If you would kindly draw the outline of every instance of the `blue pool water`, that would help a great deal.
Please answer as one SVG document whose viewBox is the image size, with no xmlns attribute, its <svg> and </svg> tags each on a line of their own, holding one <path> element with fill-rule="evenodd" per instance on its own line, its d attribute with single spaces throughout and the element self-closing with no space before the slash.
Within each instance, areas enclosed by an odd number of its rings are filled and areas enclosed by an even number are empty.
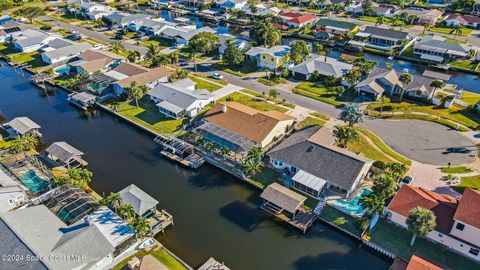
<svg viewBox="0 0 480 270">
<path fill-rule="evenodd" d="M 56 73 L 61 74 L 68 74 L 70 71 L 70 66 L 64 65 L 66 66 L 62 66 L 56 69 L 55 70 Z"/>
<path fill-rule="evenodd" d="M 336 200 L 334 204 L 334 206 L 344 212 L 354 216 L 360 216 L 364 214 L 365 213 L 365 209 L 361 206 L 359 202 L 362 195 L 371 193 L 371 191 L 366 189 L 365 189 L 351 201 L 347 201 L 343 199 Z"/>
<path fill-rule="evenodd" d="M 31 170 L 20 176 L 20 179 L 27 188 L 32 191 L 32 192 L 37 193 L 44 190 L 48 188 L 48 182 L 36 175 L 35 171 Z"/>
</svg>

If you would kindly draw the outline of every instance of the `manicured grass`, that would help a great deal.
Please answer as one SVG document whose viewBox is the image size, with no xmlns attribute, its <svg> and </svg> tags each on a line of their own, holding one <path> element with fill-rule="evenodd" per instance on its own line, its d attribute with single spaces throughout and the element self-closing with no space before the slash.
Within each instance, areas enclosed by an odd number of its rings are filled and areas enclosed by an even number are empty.
<svg viewBox="0 0 480 270">
<path fill-rule="evenodd" d="M 468 167 L 464 166 L 460 166 L 456 167 L 442 167 L 441 170 L 442 173 L 455 174 L 460 174 L 473 172 L 473 170 Z"/>
<path fill-rule="evenodd" d="M 427 28 L 429 31 L 438 33 L 447 34 L 453 34 L 453 28 L 443 27 L 431 27 Z M 460 34 L 459 32 L 458 36 L 467 36 L 471 34 L 472 33 L 472 29 L 466 28 L 462 28 Z"/>
<path fill-rule="evenodd" d="M 248 89 L 242 89 L 240 91 L 254 96 L 268 100 L 274 101 L 276 103 L 290 108 L 293 109 L 295 108 L 295 105 L 279 99 L 273 99 L 270 97 Z"/>
<path fill-rule="evenodd" d="M 259 82 L 268 86 L 273 86 L 280 83 L 285 83 L 286 81 L 286 79 L 284 78 L 272 79 L 274 80 L 263 78 L 261 78 L 257 80 L 259 81 Z"/>
<path fill-rule="evenodd" d="M 393 51 L 387 51 L 374 48 L 368 47 L 364 47 L 364 50 L 367 52 L 369 52 L 377 54 L 389 56 L 393 54 Z"/>
<path fill-rule="evenodd" d="M 455 186 L 452 186 L 454 189 L 461 193 L 463 193 L 463 190 L 468 187 L 469 188 L 475 189 L 480 191 L 480 175 L 476 175 L 478 176 L 462 177 L 461 179 L 461 183 Z"/>
<path fill-rule="evenodd" d="M 54 25 L 50 23 L 39 20 L 33 20 L 33 25 L 34 25 L 40 28 L 41 27 L 45 26 L 54 27 Z"/>
<path fill-rule="evenodd" d="M 418 112 L 432 115 L 451 120 L 459 123 L 463 125 L 472 129 L 476 129 L 480 124 L 478 121 L 478 116 L 475 114 L 460 106 L 454 105 L 450 108 L 441 108 L 431 105 L 426 105 L 416 104 L 405 102 L 389 102 L 384 104 L 383 112 L 385 116 L 392 115 L 387 112 L 393 111 L 398 112 Z M 379 112 L 380 110 L 381 104 L 377 103 L 371 103 L 366 109 Z M 397 117 L 419 117 L 412 114 L 410 116 L 406 115 L 402 116 L 394 116 Z M 434 119 L 429 119 L 425 118 L 424 120 L 430 121 Z M 448 120 L 447 122 L 440 124 L 448 124 Z"/>
<path fill-rule="evenodd" d="M 120 270 L 127 266 L 128 262 L 131 258 L 135 256 L 139 258 L 144 256 L 148 254 L 150 254 L 160 261 L 163 264 L 169 269 L 172 270 L 186 270 L 186 268 L 179 262 L 173 257 L 164 250 L 160 248 L 159 249 L 150 251 L 151 252 L 140 251 L 129 257 L 125 259 L 111 269 L 114 270 Z"/>
<path fill-rule="evenodd" d="M 326 122 L 323 120 L 311 117 L 307 117 L 307 118 L 303 120 L 296 125 L 296 128 L 301 129 L 308 126 L 324 126 Z"/>
<path fill-rule="evenodd" d="M 374 133 L 367 129 L 363 127 L 359 126 L 355 126 L 355 128 L 363 134 L 370 138 L 376 146 L 384 152 L 384 153 L 400 162 L 405 164 L 407 165 L 411 165 L 412 161 L 403 156 L 396 152 L 383 142 L 383 140 Z"/>
<path fill-rule="evenodd" d="M 476 103 L 480 102 L 480 95 L 475 93 L 464 91 L 462 95 L 462 96 L 461 100 L 471 105 L 475 105 Z"/>
<path fill-rule="evenodd" d="M 212 81 L 216 83 L 220 84 L 224 86 L 228 85 L 228 82 L 225 81 L 212 78 L 204 74 L 200 73 L 193 73 L 194 76 L 206 79 L 207 80 Z"/>
<path fill-rule="evenodd" d="M 410 257 L 414 254 L 422 255 L 437 263 L 448 267 L 452 269 L 463 270 L 469 270 L 478 269 L 478 264 L 473 261 L 463 256 L 453 252 L 443 245 L 418 237 L 413 247 L 410 246 L 410 241 L 412 237 L 411 233 L 404 229 L 386 221 L 382 218 L 369 233 L 373 242 L 393 252 L 398 256 L 405 261 L 409 261 Z"/>
<path fill-rule="evenodd" d="M 10 148 L 11 145 L 11 141 L 5 141 L 2 139 L 0 139 L 0 150 L 1 150 L 5 149 Z"/>
<path fill-rule="evenodd" d="M 261 111 L 265 111 L 276 110 L 281 112 L 285 112 L 288 110 L 286 109 L 273 104 L 268 103 L 262 100 L 258 99 L 239 93 L 233 93 L 229 95 L 228 96 L 221 99 L 218 101 L 225 101 L 228 99 L 245 105 Z"/>
<path fill-rule="evenodd" d="M 458 127 L 458 131 L 463 132 L 469 131 L 469 129 L 465 127 L 461 126 L 454 122 L 446 119 L 440 118 L 438 116 L 428 115 L 422 115 L 409 113 L 405 113 L 403 114 L 396 114 L 392 116 L 390 115 L 382 115 L 382 117 L 380 118 L 387 119 L 412 119 L 425 121 L 434 122 L 445 126 L 453 129 L 457 129 L 457 125 Z M 368 115 L 373 116 L 378 116 L 380 115 L 376 112 L 372 113 L 372 112 Z"/>
<path fill-rule="evenodd" d="M 0 43 L 0 54 L 2 54 L 6 56 L 11 58 L 15 63 L 19 63 L 21 64 L 26 63 L 31 66 L 32 71 L 36 71 L 39 69 L 48 65 L 47 63 L 43 62 L 43 61 L 39 52 L 36 52 L 24 53 L 16 51 L 13 47 L 13 45 L 8 45 L 4 43 Z"/>
<path fill-rule="evenodd" d="M 250 61 L 246 60 L 243 64 L 237 67 L 233 67 L 225 63 L 221 62 L 216 63 L 212 65 L 213 68 L 218 69 L 231 74 L 242 77 L 250 73 L 258 71 L 259 69 L 254 61 Z"/>
<path fill-rule="evenodd" d="M 278 172 L 270 168 L 266 167 L 261 171 L 261 172 L 250 178 L 250 179 L 256 183 L 258 187 L 264 188 L 270 184 L 273 183 L 280 177 L 281 173 Z"/>
<path fill-rule="evenodd" d="M 188 122 L 187 120 L 177 119 L 168 118 L 159 112 L 155 104 L 146 98 L 139 101 L 139 108 L 136 107 L 135 101 L 128 103 L 123 102 L 119 107 L 117 111 L 120 114 L 147 128 L 148 128 L 158 133 L 172 133 L 177 136 L 178 136 L 186 132 L 181 129 L 184 124 Z"/>
<path fill-rule="evenodd" d="M 326 115 L 322 114 L 318 112 L 315 112 L 311 113 L 311 117 L 312 116 L 319 118 L 320 118 L 327 121 L 330 120 L 330 117 Z"/>
<path fill-rule="evenodd" d="M 60 21 L 62 21 L 68 23 L 78 22 L 83 21 L 79 18 L 74 18 L 76 17 L 72 15 L 67 12 L 66 13 L 58 14 L 50 14 L 49 16 Z"/>
<path fill-rule="evenodd" d="M 358 236 L 360 236 L 362 232 L 362 231 L 359 225 L 355 219 L 355 218 L 340 211 L 333 207 L 329 205 L 326 205 L 323 209 L 320 215 L 320 218 L 333 223 L 337 226 Z"/>
<path fill-rule="evenodd" d="M 188 78 L 197 83 L 195 86 L 196 89 L 205 89 L 209 91 L 209 92 L 213 92 L 218 90 L 222 88 L 222 86 L 215 84 L 193 76 L 188 76 L 190 77 Z"/>
<path fill-rule="evenodd" d="M 347 90 L 342 93 L 339 87 L 327 87 L 319 83 L 303 82 L 296 86 L 293 90 L 294 93 L 309 97 L 335 106 L 339 106 L 343 104 L 342 101 L 352 101 L 354 97 L 353 91 Z"/>
<path fill-rule="evenodd" d="M 389 163 L 394 161 L 384 153 L 378 150 L 363 136 L 367 136 L 365 135 L 361 135 L 358 141 L 349 144 L 348 149 L 353 152 L 356 153 L 360 153 L 364 155 L 366 157 L 372 160 L 377 161 L 382 161 L 386 163 Z"/>
<path fill-rule="evenodd" d="M 357 20 L 360 20 L 370 22 L 376 23 L 378 18 L 379 17 L 367 16 L 361 16 L 357 18 L 359 19 Z M 386 17 L 385 19 L 385 22 L 389 21 Z"/>
<path fill-rule="evenodd" d="M 156 37 L 151 37 L 147 40 L 144 40 L 140 41 L 140 45 L 146 47 L 147 47 L 151 44 L 158 46 L 162 49 L 169 47 L 173 45 L 173 41 L 172 40 Z"/>
<path fill-rule="evenodd" d="M 478 64 L 479 63 L 475 61 L 465 60 L 456 60 L 458 61 L 450 62 L 449 65 L 460 68 L 472 70 L 476 71 Z"/>
</svg>

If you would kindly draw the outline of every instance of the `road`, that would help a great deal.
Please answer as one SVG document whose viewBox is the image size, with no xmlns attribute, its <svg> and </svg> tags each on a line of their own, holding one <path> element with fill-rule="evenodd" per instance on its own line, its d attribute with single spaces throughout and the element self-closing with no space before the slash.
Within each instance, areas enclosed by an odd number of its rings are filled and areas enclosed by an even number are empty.
<svg viewBox="0 0 480 270">
<path fill-rule="evenodd" d="M 106 43 L 110 43 L 113 39 L 99 32 L 94 31 L 78 26 L 61 21 L 55 19 L 47 16 L 43 16 L 39 19 L 45 22 L 51 23 L 58 27 L 66 29 L 72 29 L 80 33 L 85 36 Z M 144 56 L 148 50 L 144 47 L 122 41 L 122 44 L 126 50 L 132 50 L 139 51 Z"/>
</svg>

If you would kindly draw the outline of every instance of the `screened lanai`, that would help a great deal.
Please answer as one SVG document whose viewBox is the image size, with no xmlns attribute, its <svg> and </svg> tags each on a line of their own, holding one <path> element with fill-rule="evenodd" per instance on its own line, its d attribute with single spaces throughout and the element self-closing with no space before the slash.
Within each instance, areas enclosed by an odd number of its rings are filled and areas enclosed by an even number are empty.
<svg viewBox="0 0 480 270">
<path fill-rule="evenodd" d="M 237 153 L 242 153 L 247 151 L 251 148 L 257 145 L 257 143 L 244 137 L 210 122 L 206 122 L 194 129 L 194 133 L 200 136 L 205 140 L 210 141 L 220 146 L 224 146 Z"/>
</svg>

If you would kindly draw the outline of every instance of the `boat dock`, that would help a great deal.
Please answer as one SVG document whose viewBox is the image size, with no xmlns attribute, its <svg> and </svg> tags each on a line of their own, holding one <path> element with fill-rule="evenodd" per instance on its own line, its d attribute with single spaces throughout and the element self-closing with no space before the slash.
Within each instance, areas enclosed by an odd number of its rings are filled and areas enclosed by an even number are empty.
<svg viewBox="0 0 480 270">
<path fill-rule="evenodd" d="M 205 159 L 204 159 L 199 155 L 195 153 L 195 147 L 188 143 L 169 134 L 161 134 L 154 139 L 155 142 L 161 145 L 162 149 L 160 152 L 161 154 L 171 160 L 179 163 L 185 166 L 190 168 L 197 169 L 205 163 Z"/>
<path fill-rule="evenodd" d="M 84 110 L 87 110 L 92 107 L 95 106 L 96 100 L 96 96 L 93 95 L 85 92 L 80 92 L 76 93 L 72 93 L 68 95 L 67 101 L 68 101 L 72 104 Z"/>
<path fill-rule="evenodd" d="M 155 235 L 160 232 L 164 233 L 165 229 L 169 226 L 174 224 L 173 221 L 173 216 L 166 211 L 164 210 L 156 210 L 154 214 L 148 218 L 148 219 L 151 225 L 152 223 L 151 230 L 152 234 Z"/>
</svg>

